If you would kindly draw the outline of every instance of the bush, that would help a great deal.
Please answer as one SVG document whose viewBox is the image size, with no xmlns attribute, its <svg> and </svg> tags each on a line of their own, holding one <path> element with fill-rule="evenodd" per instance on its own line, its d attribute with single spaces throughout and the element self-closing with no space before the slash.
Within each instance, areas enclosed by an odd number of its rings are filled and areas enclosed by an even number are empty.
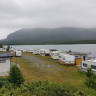
<svg viewBox="0 0 96 96">
<path fill-rule="evenodd" d="M 14 84 L 18 86 L 20 86 L 24 81 L 24 79 L 19 68 L 15 65 L 14 65 L 12 66 L 11 66 L 8 78 L 9 81 Z"/>
<path fill-rule="evenodd" d="M 4 86 L 8 87 L 10 84 L 10 83 L 6 78 L 0 77 L 0 88 L 2 88 Z"/>
<path fill-rule="evenodd" d="M 86 74 L 86 75 L 88 78 L 93 77 L 94 74 L 93 73 L 91 68 L 88 68 Z"/>
<path fill-rule="evenodd" d="M 93 73 L 91 68 L 88 68 L 86 74 L 87 78 L 85 82 L 85 83 L 87 86 L 88 87 L 95 89 L 96 89 L 96 84 L 95 75 Z"/>
</svg>

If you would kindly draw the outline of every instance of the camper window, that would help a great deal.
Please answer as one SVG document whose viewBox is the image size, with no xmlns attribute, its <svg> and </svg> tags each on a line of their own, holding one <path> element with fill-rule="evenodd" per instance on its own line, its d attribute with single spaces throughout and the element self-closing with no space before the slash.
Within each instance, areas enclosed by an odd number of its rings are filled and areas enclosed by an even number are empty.
<svg viewBox="0 0 96 96">
<path fill-rule="evenodd" d="M 6 63 L 6 60 L 4 59 L 0 59 L 0 63 Z"/>
<path fill-rule="evenodd" d="M 83 63 L 83 67 L 87 67 L 87 64 Z"/>
<path fill-rule="evenodd" d="M 96 69 L 96 66 L 92 65 L 91 66 L 92 69 Z"/>
</svg>

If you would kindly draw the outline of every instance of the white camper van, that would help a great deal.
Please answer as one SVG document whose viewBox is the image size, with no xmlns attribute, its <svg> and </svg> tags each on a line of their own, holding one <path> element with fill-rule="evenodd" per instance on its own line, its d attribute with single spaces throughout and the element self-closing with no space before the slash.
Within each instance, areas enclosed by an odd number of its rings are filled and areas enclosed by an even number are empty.
<svg viewBox="0 0 96 96">
<path fill-rule="evenodd" d="M 20 57 L 22 56 L 22 51 L 16 51 L 15 54 L 15 56 Z"/>
<path fill-rule="evenodd" d="M 67 54 L 60 54 L 59 56 L 59 60 L 58 61 L 63 64 L 68 65 L 75 65 L 75 56 L 74 56 Z"/>
</svg>

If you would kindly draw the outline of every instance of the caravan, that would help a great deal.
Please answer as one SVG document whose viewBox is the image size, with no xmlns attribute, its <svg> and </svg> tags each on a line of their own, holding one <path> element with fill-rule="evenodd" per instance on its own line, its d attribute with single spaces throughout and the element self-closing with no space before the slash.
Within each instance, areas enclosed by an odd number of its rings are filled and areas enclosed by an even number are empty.
<svg viewBox="0 0 96 96">
<path fill-rule="evenodd" d="M 33 49 L 33 54 L 35 55 L 39 55 L 40 54 L 40 50 L 38 49 Z"/>
<path fill-rule="evenodd" d="M 75 65 L 75 56 L 74 56 L 67 54 L 60 54 L 59 56 L 59 60 L 58 60 L 61 64 L 68 65 Z"/>
<path fill-rule="evenodd" d="M 59 54 L 63 52 L 60 51 L 54 51 L 50 53 L 51 58 L 54 59 L 59 59 Z"/>
<path fill-rule="evenodd" d="M 40 54 L 41 56 L 45 56 L 45 50 L 47 49 L 40 49 Z"/>
</svg>

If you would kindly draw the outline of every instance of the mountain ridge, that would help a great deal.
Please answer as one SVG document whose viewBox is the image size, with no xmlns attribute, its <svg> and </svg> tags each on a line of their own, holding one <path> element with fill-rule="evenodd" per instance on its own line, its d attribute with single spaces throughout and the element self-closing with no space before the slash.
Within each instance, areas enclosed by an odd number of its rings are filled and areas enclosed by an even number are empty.
<svg viewBox="0 0 96 96">
<path fill-rule="evenodd" d="M 60 28 L 24 28 L 20 30 L 16 31 L 15 32 L 8 35 L 6 39 L 0 40 L 1 43 L 6 44 L 66 44 L 68 43 L 70 44 L 74 43 L 72 44 L 77 43 L 77 44 L 80 43 L 85 43 L 83 42 L 88 43 L 90 40 L 92 44 L 93 40 L 95 44 L 96 42 L 95 43 L 96 37 L 96 28 L 82 28 L 66 27 L 62 27 Z"/>
</svg>

